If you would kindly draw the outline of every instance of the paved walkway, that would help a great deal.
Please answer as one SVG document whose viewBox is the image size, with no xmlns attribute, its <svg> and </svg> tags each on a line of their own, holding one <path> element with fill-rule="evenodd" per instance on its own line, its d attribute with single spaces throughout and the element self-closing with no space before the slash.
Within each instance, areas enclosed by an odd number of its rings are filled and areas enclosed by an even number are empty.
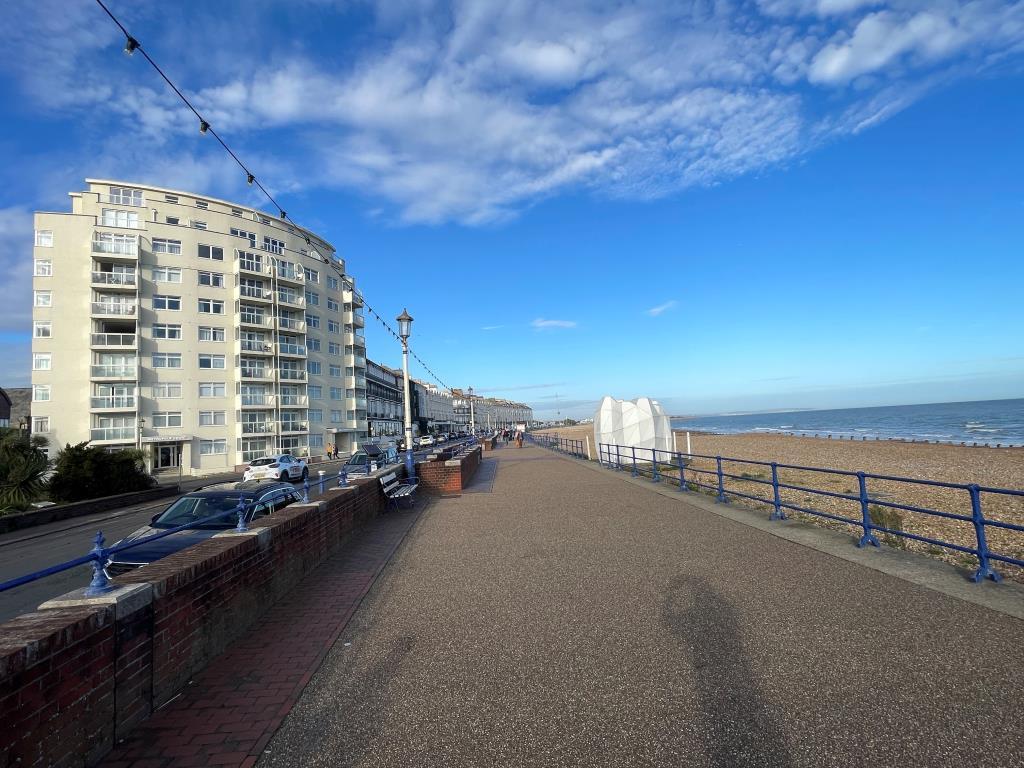
<svg viewBox="0 0 1024 768">
<path fill-rule="evenodd" d="M 1024 690 L 1024 622 L 787 541 L 537 448 L 501 449 L 492 454 L 496 470 L 485 491 L 440 501 L 421 519 L 335 645 L 259 761 L 261 768 L 312 766 L 943 766 L 1024 764 L 1024 730 L 1020 727 Z"/>
</svg>

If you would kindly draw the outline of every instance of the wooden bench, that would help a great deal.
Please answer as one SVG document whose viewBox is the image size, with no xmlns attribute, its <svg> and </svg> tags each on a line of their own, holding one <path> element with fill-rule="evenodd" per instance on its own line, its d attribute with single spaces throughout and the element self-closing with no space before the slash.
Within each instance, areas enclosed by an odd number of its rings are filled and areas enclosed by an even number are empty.
<svg viewBox="0 0 1024 768">
<path fill-rule="evenodd" d="M 394 471 L 381 477 L 380 480 L 382 490 L 392 505 L 398 510 L 401 499 L 406 499 L 410 501 L 410 506 L 415 504 L 415 500 L 413 496 L 418 487 L 419 482 L 400 481 Z"/>
</svg>

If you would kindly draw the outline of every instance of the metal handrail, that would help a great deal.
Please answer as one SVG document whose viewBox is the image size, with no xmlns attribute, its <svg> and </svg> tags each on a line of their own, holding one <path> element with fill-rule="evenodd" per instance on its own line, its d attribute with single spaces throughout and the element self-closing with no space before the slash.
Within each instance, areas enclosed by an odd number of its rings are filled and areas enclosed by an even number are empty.
<svg viewBox="0 0 1024 768">
<path fill-rule="evenodd" d="M 598 462 L 619 470 L 629 469 L 635 477 L 649 477 L 656 482 L 665 479 L 677 479 L 679 491 L 707 491 L 715 495 L 718 502 L 727 502 L 731 496 L 771 506 L 770 520 L 786 520 L 786 511 L 794 511 L 835 521 L 861 529 L 858 547 L 881 545 L 876 532 L 921 542 L 974 556 L 979 561 L 971 580 L 978 582 L 988 579 L 997 582 L 1003 577 L 992 567 L 992 560 L 1024 567 L 1024 560 L 994 551 L 988 545 L 986 531 L 991 527 L 1024 533 L 1024 525 L 989 518 L 984 515 L 983 500 L 986 494 L 1024 498 L 1024 490 L 1011 489 L 866 472 L 817 467 L 715 455 L 697 454 L 603 443 L 598 445 Z M 975 535 L 974 547 L 892 528 L 871 520 L 872 507 L 899 510 L 971 524 Z M 941 488 L 966 493 L 970 512 L 961 514 L 898 502 L 871 495 L 869 481 Z M 806 472 L 847 478 L 856 482 L 857 491 L 842 493 L 780 480 L 779 470 Z M 859 505 L 859 520 L 785 500 L 782 491 L 793 491 L 817 497 L 841 499 Z M 731 471 L 734 465 L 753 466 L 770 470 L 770 478 L 745 476 Z M 727 486 L 727 479 L 770 489 L 770 497 Z M 713 462 L 713 468 L 698 466 L 694 460 Z"/>
</svg>

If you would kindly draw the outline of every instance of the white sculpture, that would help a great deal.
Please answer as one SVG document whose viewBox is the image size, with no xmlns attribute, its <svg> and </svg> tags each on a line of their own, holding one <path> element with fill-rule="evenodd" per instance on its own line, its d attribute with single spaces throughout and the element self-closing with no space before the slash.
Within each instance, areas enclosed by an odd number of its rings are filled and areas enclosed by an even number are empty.
<svg viewBox="0 0 1024 768">
<path fill-rule="evenodd" d="M 647 398 L 641 398 L 631 401 L 618 400 L 606 395 L 602 400 L 594 417 L 594 432 L 596 444 L 616 445 L 670 452 L 675 451 L 674 439 L 669 419 L 658 402 Z"/>
</svg>

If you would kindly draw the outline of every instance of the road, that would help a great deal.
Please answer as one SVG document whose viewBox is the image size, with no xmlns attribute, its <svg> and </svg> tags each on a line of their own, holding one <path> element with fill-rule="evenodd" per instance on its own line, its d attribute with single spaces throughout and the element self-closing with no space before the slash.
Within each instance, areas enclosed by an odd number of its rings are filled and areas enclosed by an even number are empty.
<svg viewBox="0 0 1024 768">
<path fill-rule="evenodd" d="M 171 504 L 174 497 L 162 499 L 35 527 L 0 535 L 0 582 L 15 578 L 33 570 L 76 558 L 88 553 L 97 530 L 102 532 L 109 546 L 149 522 L 154 515 Z M 0 622 L 36 609 L 43 602 L 89 584 L 92 571 L 91 565 L 85 565 L 0 593 Z M 182 490 L 187 491 L 214 483 L 242 479 L 239 474 L 202 478 L 186 478 L 182 483 Z M 329 475 L 336 474 L 344 461 L 339 460 L 315 464 L 310 471 L 310 495 L 315 497 L 317 472 L 323 470 Z M 414 452 L 417 459 L 426 455 L 429 451 Z"/>
</svg>

